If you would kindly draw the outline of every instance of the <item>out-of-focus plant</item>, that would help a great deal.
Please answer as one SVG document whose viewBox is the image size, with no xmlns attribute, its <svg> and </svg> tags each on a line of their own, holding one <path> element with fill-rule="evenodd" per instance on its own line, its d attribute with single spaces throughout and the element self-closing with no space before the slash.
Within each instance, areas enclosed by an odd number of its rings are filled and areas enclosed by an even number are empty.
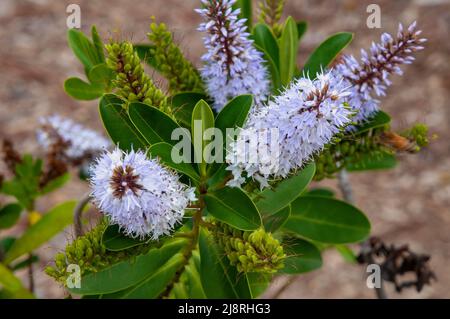
<svg viewBox="0 0 450 319">
<path fill-rule="evenodd" d="M 198 12 L 204 19 L 198 30 L 204 33 L 206 52 L 202 57 L 203 66 L 198 70 L 184 57 L 165 24 L 151 23 L 148 44 L 112 40 L 104 46 L 94 27 L 91 40 L 79 31 L 69 31 L 69 44 L 84 66 L 89 83 L 79 79 L 68 79 L 65 84 L 67 93 L 78 100 L 100 98 L 99 107 L 101 119 L 116 148 L 102 154 L 90 168 L 91 200 L 105 216 L 97 226 L 69 244 L 46 271 L 73 294 L 87 297 L 118 298 L 252 298 L 261 295 L 275 275 L 304 273 L 322 267 L 321 250 L 337 248 L 347 259 L 355 260 L 346 244 L 363 242 L 370 235 L 370 223 L 366 216 L 352 204 L 336 199 L 327 190 L 310 190 L 310 181 L 332 177 L 341 170 L 355 171 L 392 168 L 399 152 L 416 152 L 428 143 L 426 126 L 419 124 L 403 133 L 390 130 L 390 115 L 380 110 L 378 96 L 385 95 L 391 73 L 400 74 L 400 65 L 412 63 L 413 53 L 422 49 L 423 40 L 414 22 L 406 31 L 402 26 L 395 37 L 384 34 L 379 44 L 374 44 L 369 53 L 363 51 L 360 62 L 351 55 L 335 60 L 352 40 L 352 33 L 342 32 L 332 35 L 320 44 L 300 68 L 297 63 L 299 43 L 307 28 L 306 23 L 290 17 L 280 21 L 284 1 L 261 1 L 259 23 L 252 24 L 251 0 L 202 0 Z M 168 94 L 159 88 L 145 72 L 143 62 L 168 79 Z M 70 264 L 79 265 L 82 274 L 80 286 L 67 285 Z M 210 133 L 212 128 L 227 138 L 231 129 L 239 129 L 232 140 L 213 139 Z M 249 138 L 253 133 L 266 136 L 255 143 Z M 270 144 L 278 150 L 275 154 L 264 153 Z"/>
</svg>

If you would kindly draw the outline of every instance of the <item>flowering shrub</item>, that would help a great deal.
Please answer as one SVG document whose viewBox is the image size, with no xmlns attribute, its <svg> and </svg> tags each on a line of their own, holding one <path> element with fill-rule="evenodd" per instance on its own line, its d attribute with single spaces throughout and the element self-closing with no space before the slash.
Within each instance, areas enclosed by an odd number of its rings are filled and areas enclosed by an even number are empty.
<svg viewBox="0 0 450 319">
<path fill-rule="evenodd" d="M 152 21 L 146 45 L 112 39 L 104 46 L 94 26 L 91 39 L 79 31 L 69 30 L 69 44 L 85 68 L 87 80 L 72 78 L 65 81 L 65 91 L 75 99 L 88 100 L 100 98 L 99 109 L 104 126 L 115 146 L 96 133 L 80 128 L 70 121 L 55 116 L 44 120 L 38 139 L 45 148 L 63 144 L 65 161 L 79 163 L 89 161 L 88 181 L 91 187 L 90 200 L 104 216 L 95 227 L 87 231 L 77 230 L 77 238 L 55 257 L 55 263 L 45 271 L 74 295 L 108 298 L 254 298 L 262 294 L 276 274 L 301 274 L 322 267 L 321 250 L 337 248 L 349 252 L 345 245 L 365 241 L 370 233 L 370 222 L 362 212 L 351 204 L 340 200 L 327 190 L 310 188 L 311 181 L 335 177 L 338 172 L 393 168 L 398 152 L 416 152 L 428 144 L 426 125 L 419 124 L 401 133 L 390 130 L 390 116 L 381 110 L 379 97 L 386 96 L 391 74 L 402 74 L 401 66 L 412 62 L 425 41 L 421 38 L 415 22 L 407 28 L 400 26 L 397 35 L 383 34 L 379 44 L 374 43 L 369 51 L 362 50 L 360 59 L 340 53 L 352 41 L 352 34 L 343 32 L 330 36 L 311 55 L 303 67 L 296 65 L 298 47 L 306 28 L 306 22 L 296 22 L 291 16 L 280 22 L 284 1 L 262 1 L 260 21 L 253 25 L 249 0 L 202 0 L 198 12 L 203 19 L 198 29 L 203 33 L 206 52 L 202 57 L 202 66 L 197 70 L 183 55 L 165 24 Z M 168 83 L 167 94 L 145 73 L 144 62 L 165 77 Z M 78 265 L 81 276 L 79 284 L 72 285 L 70 265 Z M 76 214 L 78 224 L 83 205 L 77 205 Z M 7 193 L 13 181 L 4 183 L 2 190 Z M 6 263 L 11 262 L 22 254 L 10 258 L 7 252 Z M 16 166 L 16 172 L 20 178 L 20 166 Z"/>
</svg>

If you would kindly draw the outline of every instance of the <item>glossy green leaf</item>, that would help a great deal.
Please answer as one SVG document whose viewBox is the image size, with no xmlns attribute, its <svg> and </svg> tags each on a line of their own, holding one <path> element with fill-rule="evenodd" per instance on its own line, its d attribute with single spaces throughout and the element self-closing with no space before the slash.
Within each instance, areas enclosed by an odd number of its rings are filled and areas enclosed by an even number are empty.
<svg viewBox="0 0 450 319">
<path fill-rule="evenodd" d="M 318 48 L 314 51 L 308 59 L 304 67 L 303 72 L 307 74 L 312 78 L 315 78 L 317 73 L 323 69 L 327 68 L 336 57 L 351 41 L 353 37 L 353 33 L 342 32 L 333 35 L 320 44 Z"/>
<path fill-rule="evenodd" d="M 289 84 L 293 78 L 296 67 L 296 62 L 298 45 L 298 41 L 297 26 L 295 22 L 292 17 L 287 17 L 281 36 L 280 41 L 280 66 L 279 64 L 280 69 L 281 83 L 285 86 Z"/>
<path fill-rule="evenodd" d="M 62 187 L 69 181 L 71 177 L 70 173 L 66 173 L 56 178 L 51 180 L 40 190 L 40 194 L 43 195 L 47 194 L 56 190 Z"/>
<path fill-rule="evenodd" d="M 382 111 L 379 111 L 371 117 L 368 121 L 356 127 L 354 133 L 355 135 L 363 133 L 375 128 L 382 127 L 389 124 L 391 121 L 391 117 L 386 113 Z"/>
<path fill-rule="evenodd" d="M 95 65 L 89 72 L 89 73 L 88 77 L 91 83 L 97 84 L 103 86 L 104 90 L 105 91 L 109 90 L 108 88 L 110 85 L 115 76 L 114 71 L 107 66 L 105 62 L 101 64 Z"/>
<path fill-rule="evenodd" d="M 160 71 L 160 69 L 155 60 L 152 54 L 152 50 L 156 47 L 154 45 L 144 44 L 133 44 L 134 51 L 135 50 L 138 54 L 139 58 L 153 68 L 158 71 Z"/>
<path fill-rule="evenodd" d="M 315 173 L 315 164 L 311 163 L 291 177 L 281 181 L 273 188 L 267 188 L 259 194 L 256 200 L 256 204 L 262 216 L 270 215 L 279 211 L 288 205 L 293 201 L 304 191 L 311 181 Z"/>
<path fill-rule="evenodd" d="M 359 158 L 357 162 L 346 164 L 346 168 L 349 172 L 353 172 L 371 170 L 375 170 L 390 169 L 394 168 L 397 164 L 396 157 L 392 154 L 384 152 L 379 153 L 370 154 L 364 154 Z"/>
<path fill-rule="evenodd" d="M 299 21 L 296 23 L 297 27 L 297 33 L 299 41 L 300 41 L 306 32 L 308 27 L 308 26 L 306 21 Z"/>
<path fill-rule="evenodd" d="M 171 105 L 172 111 L 175 117 L 179 124 L 186 128 L 190 128 L 191 126 L 192 113 L 195 106 L 201 99 L 207 101 L 207 96 L 201 93 L 195 92 L 182 92 L 173 96 Z"/>
<path fill-rule="evenodd" d="M 263 294 L 266 291 L 270 284 L 273 277 L 272 274 L 264 273 L 247 273 L 246 275 L 250 289 L 252 297 L 253 298 L 257 298 Z"/>
<path fill-rule="evenodd" d="M 93 44 L 96 49 L 98 59 L 103 63 L 105 62 L 104 44 L 103 43 L 95 25 L 94 24 L 91 28 L 91 35 Z"/>
<path fill-rule="evenodd" d="M 105 230 L 102 236 L 102 243 L 108 251 L 119 251 L 141 245 L 146 243 L 146 241 L 133 238 L 127 236 L 121 232 L 118 225 L 109 225 Z"/>
<path fill-rule="evenodd" d="M 209 298 L 234 299 L 245 298 L 250 298 L 252 297 L 246 276 L 238 273 L 235 267 L 231 266 L 226 256 L 220 246 L 216 243 L 211 235 L 207 231 L 202 229 L 200 234 L 199 245 L 201 261 L 200 269 L 202 286 L 206 296 Z"/>
<path fill-rule="evenodd" d="M 165 142 L 173 145 L 178 142 L 172 139 L 172 132 L 180 127 L 177 123 L 170 118 L 167 114 L 152 106 L 138 102 L 129 103 L 128 111 L 130 119 L 134 125 L 150 145 L 162 142 Z"/>
<path fill-rule="evenodd" d="M 253 22 L 252 15 L 252 0 L 237 0 L 235 4 L 235 6 L 241 9 L 241 13 L 240 13 L 239 17 L 243 19 L 246 19 L 246 23 L 245 23 L 247 27 L 251 32 L 252 28 L 252 20 Z"/>
<path fill-rule="evenodd" d="M 183 239 L 173 239 L 164 244 L 161 248 L 157 248 L 151 249 L 148 253 L 139 256 L 133 259 L 128 259 L 108 267 L 105 269 L 95 273 L 90 273 L 82 277 L 80 288 L 69 288 L 69 291 L 76 294 L 89 295 L 106 294 L 120 292 L 117 294 L 122 296 L 128 292 L 125 290 L 142 282 L 147 278 L 151 277 L 156 272 L 186 245 L 187 241 Z"/>
<path fill-rule="evenodd" d="M 357 262 L 357 258 L 355 254 L 348 246 L 341 244 L 335 246 L 336 249 L 344 259 L 347 262 L 351 263 L 355 263 Z"/>
<path fill-rule="evenodd" d="M 325 197 L 329 197 L 331 198 L 335 196 L 333 190 L 326 188 L 315 188 L 310 190 L 304 195 L 309 196 L 316 196 Z"/>
<path fill-rule="evenodd" d="M 266 52 L 272 59 L 278 70 L 280 62 L 279 54 L 279 48 L 278 43 L 270 28 L 265 24 L 259 23 L 255 25 L 253 31 L 253 35 L 254 43 Z"/>
<path fill-rule="evenodd" d="M 234 98 L 226 104 L 217 116 L 215 120 L 215 126 L 221 130 L 225 138 L 226 134 L 226 128 L 235 128 L 243 126 L 247 118 L 247 116 L 251 108 L 253 101 L 252 95 L 241 95 Z"/>
<path fill-rule="evenodd" d="M 331 198 L 312 196 L 301 196 L 291 204 L 291 214 L 288 220 L 284 225 L 284 228 L 296 234 L 309 239 L 323 243 L 329 243 L 336 244 L 358 242 L 363 240 L 370 234 L 370 224 L 366 216 L 357 208 L 345 202 Z"/>
<path fill-rule="evenodd" d="M 32 294 L 24 288 L 21 282 L 7 267 L 0 263 L 0 286 L 8 292 L 8 296 L 12 298 L 26 299 L 35 298 Z"/>
<path fill-rule="evenodd" d="M 204 159 L 203 152 L 209 141 L 204 139 L 204 132 L 208 129 L 214 127 L 214 116 L 212 111 L 208 104 L 204 100 L 200 100 L 196 105 L 192 113 L 191 129 L 192 135 L 192 139 L 194 142 L 194 157 L 199 164 L 200 172 L 202 176 L 206 176 L 206 163 L 208 159 Z M 195 141 L 201 141 L 201 146 L 200 144 Z"/>
<path fill-rule="evenodd" d="M 269 53 L 259 46 L 255 44 L 254 43 L 255 48 L 263 54 L 263 59 L 265 62 L 265 64 L 269 71 L 271 76 L 272 88 L 272 92 L 277 93 L 278 93 L 279 88 L 280 89 L 282 85 L 280 72 L 279 67 L 269 54 Z"/>
<path fill-rule="evenodd" d="M 72 97 L 78 100 L 91 100 L 99 98 L 104 92 L 104 86 L 100 84 L 95 84 L 97 83 L 91 84 L 86 82 L 76 77 L 72 77 L 67 79 L 64 83 L 64 89 L 67 94 Z"/>
<path fill-rule="evenodd" d="M 135 127 L 129 118 L 127 112 L 123 106 L 124 101 L 114 94 L 105 94 L 100 100 L 99 109 L 102 120 L 106 130 L 114 143 L 119 145 L 120 148 L 124 150 L 139 149 L 145 149 L 147 146 L 147 142 L 141 134 Z"/>
<path fill-rule="evenodd" d="M 290 215 L 290 210 L 291 212 L 290 204 L 274 214 L 268 215 L 262 215 L 264 227 L 266 231 L 273 233 L 282 227 L 284 224 L 288 219 Z"/>
<path fill-rule="evenodd" d="M 200 177 L 197 172 L 192 165 L 189 158 L 185 157 L 183 162 L 177 163 L 173 162 L 172 154 L 173 148 L 176 148 L 176 146 L 173 146 L 167 143 L 158 143 L 151 146 L 149 150 L 150 154 L 154 157 L 159 157 L 162 163 L 163 163 L 167 166 L 172 168 L 179 172 L 184 174 L 188 176 L 197 183 L 200 181 Z M 174 151 L 178 154 L 181 153 L 178 151 Z"/>
<path fill-rule="evenodd" d="M 322 265 L 322 260 L 320 252 L 316 246 L 304 240 L 292 237 L 285 240 L 283 243 L 284 250 L 287 256 L 284 262 L 285 267 L 279 271 L 282 273 L 289 274 L 296 274 L 308 272 L 320 268 Z"/>
<path fill-rule="evenodd" d="M 249 231 L 255 230 L 261 226 L 261 217 L 255 205 L 245 192 L 238 188 L 232 188 L 226 187 L 206 194 L 204 199 L 209 213 L 217 219 L 238 229 Z"/>
<path fill-rule="evenodd" d="M 181 253 L 177 253 L 172 257 L 163 265 L 159 268 L 147 278 L 138 284 L 128 289 L 124 292 L 116 296 L 122 299 L 154 299 L 160 296 L 165 290 L 167 286 L 174 278 L 176 273 L 184 263 L 184 257 Z"/>
<path fill-rule="evenodd" d="M 6 229 L 11 227 L 16 224 L 17 220 L 18 220 L 23 209 L 21 205 L 15 203 L 11 203 L 4 206 L 0 208 L 0 229 Z"/>
<path fill-rule="evenodd" d="M 91 40 L 86 37 L 81 31 L 73 29 L 68 30 L 68 39 L 69 45 L 77 58 L 81 61 L 87 71 L 89 71 L 92 67 L 96 65 L 104 62 L 104 60 L 98 52 L 96 47 Z"/>
<path fill-rule="evenodd" d="M 5 256 L 4 263 L 8 264 L 17 258 L 36 249 L 59 233 L 64 230 L 64 228 L 71 224 L 73 219 L 73 212 L 76 202 L 74 201 L 68 201 L 53 208 L 42 217 L 38 222 L 27 229 L 20 238 L 15 241 L 10 249 Z"/>
</svg>

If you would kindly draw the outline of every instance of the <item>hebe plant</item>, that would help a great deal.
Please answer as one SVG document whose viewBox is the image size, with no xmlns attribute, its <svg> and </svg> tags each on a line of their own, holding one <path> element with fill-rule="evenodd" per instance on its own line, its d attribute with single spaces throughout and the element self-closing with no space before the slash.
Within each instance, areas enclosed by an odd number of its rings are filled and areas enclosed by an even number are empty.
<svg viewBox="0 0 450 319">
<path fill-rule="evenodd" d="M 352 33 L 342 32 L 330 36 L 311 55 L 301 68 L 297 64 L 298 47 L 308 25 L 304 21 L 296 22 L 291 16 L 280 22 L 284 1 L 262 1 L 259 22 L 252 24 L 251 0 L 203 0 L 198 11 L 205 21 L 200 25 L 207 51 L 202 57 L 203 66 L 198 71 L 183 55 L 166 26 L 152 20 L 147 45 L 112 39 L 104 46 L 94 27 L 91 39 L 76 30 L 69 31 L 69 44 L 84 66 L 88 81 L 72 78 L 64 83 L 67 93 L 78 100 L 100 99 L 99 107 L 101 119 L 116 148 L 105 153 L 91 166 L 92 201 L 105 216 L 93 229 L 80 236 L 55 258 L 55 265 L 46 269 L 47 273 L 67 288 L 71 294 L 107 298 L 254 298 L 262 294 L 274 276 L 281 274 L 300 274 L 322 267 L 321 250 L 335 248 L 348 252 L 344 245 L 364 241 L 370 234 L 370 221 L 358 208 L 335 197 L 331 191 L 310 189 L 310 181 L 333 177 L 342 170 L 355 171 L 392 168 L 395 164 L 397 152 L 416 152 L 428 143 L 426 126 L 420 124 L 402 133 L 390 130 L 390 116 L 379 108 L 380 102 L 376 97 L 385 95 L 391 73 L 400 73 L 400 65 L 412 63 L 412 55 L 424 42 L 413 23 L 406 31 L 401 26 L 395 38 L 385 33 L 380 44 L 374 44 L 369 53 L 363 52 L 361 62 L 350 56 L 341 57 L 341 51 L 352 41 Z M 168 80 L 168 91 L 159 88 L 144 71 L 145 62 Z M 227 137 L 227 129 L 239 129 L 236 139 L 216 142 L 204 134 L 212 127 Z M 77 287 L 67 285 L 70 263 L 81 267 L 81 285 Z M 212 161 L 204 154 L 211 149 L 223 154 L 227 161 Z M 267 133 L 276 130 L 252 146 L 250 132 Z M 187 149 L 173 139 L 173 131 L 190 140 Z M 274 155 L 264 153 L 263 148 L 270 144 L 277 146 L 278 152 Z M 247 152 L 254 152 L 258 160 L 250 163 Z M 181 152 L 185 161 L 175 160 L 173 155 Z"/>
</svg>

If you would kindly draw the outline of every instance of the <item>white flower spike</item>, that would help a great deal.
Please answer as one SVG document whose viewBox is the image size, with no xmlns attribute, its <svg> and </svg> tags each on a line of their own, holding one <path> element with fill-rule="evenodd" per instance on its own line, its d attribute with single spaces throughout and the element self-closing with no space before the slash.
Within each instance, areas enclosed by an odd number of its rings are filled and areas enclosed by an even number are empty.
<svg viewBox="0 0 450 319">
<path fill-rule="evenodd" d="M 208 93 L 214 100 L 213 108 L 219 112 L 229 100 L 241 94 L 253 94 L 256 106 L 265 101 L 270 93 L 270 83 L 267 70 L 261 53 L 254 48 L 253 41 L 249 39 L 245 19 L 238 19 L 239 9 L 233 10 L 232 6 L 237 0 L 202 0 L 204 8 L 195 10 L 206 20 L 199 27 L 199 31 L 205 32 L 204 43 L 208 52 L 201 57 L 205 64 L 201 70 L 201 75 L 206 84 Z"/>
</svg>

